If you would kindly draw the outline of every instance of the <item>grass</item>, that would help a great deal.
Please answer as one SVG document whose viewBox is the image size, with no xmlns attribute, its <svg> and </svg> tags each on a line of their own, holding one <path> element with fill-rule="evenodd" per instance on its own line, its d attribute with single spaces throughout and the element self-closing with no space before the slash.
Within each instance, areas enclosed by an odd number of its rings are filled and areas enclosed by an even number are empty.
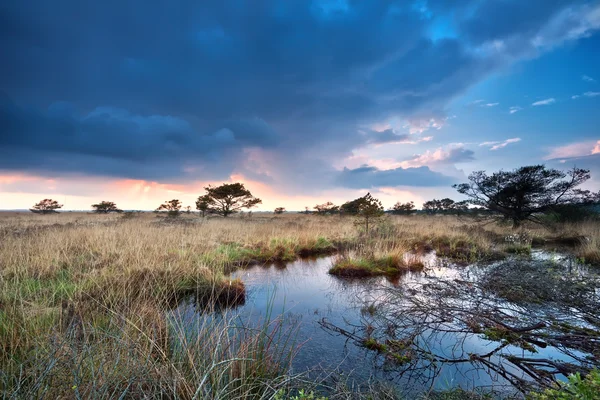
<svg viewBox="0 0 600 400">
<path fill-rule="evenodd" d="M 357 278 L 380 276 L 394 276 L 409 271 L 421 271 L 424 267 L 423 263 L 417 260 L 404 260 L 402 256 L 397 254 L 378 257 L 376 256 L 370 256 L 354 258 L 347 255 L 343 255 L 338 257 L 329 272 L 330 274 L 342 277 Z"/>
<path fill-rule="evenodd" d="M 189 215 L 168 222 L 148 212 L 129 216 L 62 213 L 44 216 L 26 213 L 0 213 L 0 391 L 24 398 L 47 397 L 113 398 L 118 396 L 188 398 L 213 398 L 228 396 L 265 399 L 280 390 L 288 391 L 295 381 L 288 373 L 291 352 L 285 335 L 273 333 L 273 326 L 240 327 L 224 322 L 197 326 L 192 334 L 168 317 L 181 300 L 193 297 L 204 307 L 238 304 L 246 300 L 243 282 L 228 279 L 229 271 L 254 263 L 286 262 L 302 257 L 338 253 L 342 254 L 334 266 L 340 275 L 351 276 L 391 275 L 424 268 L 417 258 L 407 260 L 403 256 L 406 252 L 424 253 L 432 249 L 441 255 L 464 263 L 504 256 L 507 245 L 502 239 L 513 231 L 508 227 L 496 226 L 478 227 L 452 216 L 387 216 L 367 234 L 358 231 L 350 218 L 295 215 L 200 219 Z M 562 225 L 558 231 L 532 226 L 525 227 L 533 238 L 587 237 L 571 251 L 586 262 L 600 264 L 600 230 L 596 224 L 581 223 L 576 225 Z"/>
</svg>

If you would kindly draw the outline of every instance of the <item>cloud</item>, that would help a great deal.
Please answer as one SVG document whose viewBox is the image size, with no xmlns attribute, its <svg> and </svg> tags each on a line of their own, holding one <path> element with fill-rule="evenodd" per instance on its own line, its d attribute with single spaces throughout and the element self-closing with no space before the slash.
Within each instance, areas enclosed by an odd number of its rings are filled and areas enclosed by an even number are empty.
<svg viewBox="0 0 600 400">
<path fill-rule="evenodd" d="M 589 82 L 595 83 L 596 81 L 597 80 L 587 75 L 582 75 L 582 80 Z"/>
<path fill-rule="evenodd" d="M 581 97 L 581 96 L 590 97 L 595 97 L 600 96 L 600 92 L 597 92 L 590 91 L 586 92 L 581 95 L 574 95 L 570 98 L 575 99 L 577 99 Z"/>
<path fill-rule="evenodd" d="M 487 107 L 494 107 L 500 104 L 497 102 L 494 103 L 488 103 L 484 105 Z"/>
<path fill-rule="evenodd" d="M 542 100 L 532 103 L 532 106 L 536 106 L 549 105 L 554 103 L 557 101 L 553 98 L 550 98 Z"/>
<path fill-rule="evenodd" d="M 598 26 L 598 5 L 576 1 L 538 0 L 523 2 L 427 1 L 426 10 L 391 1 L 344 2 L 344 7 L 325 7 L 319 2 L 265 0 L 258 3 L 231 0 L 183 1 L 176 6 L 152 2 L 134 8 L 118 1 L 95 2 L 82 7 L 79 1 L 50 2 L 37 0 L 28 3 L 10 2 L 0 10 L 0 32 L 5 62 L 0 64 L 0 146 L 0 170 L 28 171 L 49 176 L 75 173 L 156 181 L 204 179 L 224 179 L 236 173 L 292 190 L 318 190 L 335 183 L 338 172 L 333 165 L 356 149 L 374 144 L 403 143 L 403 133 L 392 132 L 370 135 L 361 130 L 377 121 L 406 121 L 410 135 L 440 129 L 448 123 L 447 112 L 451 102 L 485 79 L 517 62 L 536 57 L 553 48 L 591 34 Z M 438 19 L 452 19 L 454 35 L 432 38 L 432 27 Z M 388 171 L 357 174 L 379 177 L 389 175 Z"/>
<path fill-rule="evenodd" d="M 561 159 L 565 159 L 581 157 L 600 153 L 600 140 L 596 141 L 585 141 L 572 143 L 565 145 L 551 148 L 549 153 L 543 158 L 547 160 Z"/>
<path fill-rule="evenodd" d="M 69 103 L 56 103 L 44 111 L 22 108 L 5 101 L 0 107 L 0 125 L 12 134 L 0 136 L 0 168 L 33 171 L 44 174 L 54 171 L 87 173 L 114 176 L 126 175 L 138 179 L 176 179 L 186 175 L 186 170 L 200 170 L 204 178 L 229 176 L 234 165 L 229 161 L 241 156 L 244 148 L 255 146 L 269 148 L 277 145 L 279 138 L 272 128 L 264 121 L 257 118 L 223 122 L 220 128 L 198 131 L 185 119 L 164 115 L 135 115 L 126 110 L 110 107 L 98 107 L 85 114 L 79 114 Z"/>
<path fill-rule="evenodd" d="M 410 134 L 420 134 L 430 129 L 435 129 L 440 130 L 447 122 L 448 118 L 438 118 L 432 117 L 428 118 L 418 117 L 409 118 L 405 127 L 408 128 Z"/>
<path fill-rule="evenodd" d="M 436 172 L 431 171 L 428 167 L 406 168 L 399 167 L 394 169 L 382 170 L 372 166 L 364 165 L 355 169 L 344 168 L 339 174 L 336 179 L 337 184 L 342 187 L 358 189 L 368 189 L 380 187 L 393 187 L 414 186 L 419 187 L 448 186 L 453 183 L 453 179 Z"/>
<path fill-rule="evenodd" d="M 512 114 L 513 114 L 522 110 L 522 108 L 518 106 L 511 106 L 509 109 L 509 113 Z"/>
<path fill-rule="evenodd" d="M 443 164 L 445 165 L 473 161 L 474 159 L 474 153 L 472 150 L 466 149 L 460 145 L 455 145 L 448 148 L 439 148 L 433 151 L 429 151 L 429 150 L 422 154 L 416 155 L 407 160 L 400 162 L 400 166 L 404 168 L 411 168 L 425 166 L 439 165 Z"/>
<path fill-rule="evenodd" d="M 366 143 L 369 144 L 381 144 L 404 143 L 410 143 L 411 136 L 407 134 L 400 134 L 396 133 L 393 129 L 390 128 L 382 131 L 378 131 L 374 130 L 366 133 L 367 138 Z"/>
<path fill-rule="evenodd" d="M 512 138 L 502 141 L 490 141 L 479 144 L 479 146 L 490 147 L 490 150 L 494 151 L 505 147 L 509 144 L 512 143 L 520 142 L 522 138 Z"/>
</svg>

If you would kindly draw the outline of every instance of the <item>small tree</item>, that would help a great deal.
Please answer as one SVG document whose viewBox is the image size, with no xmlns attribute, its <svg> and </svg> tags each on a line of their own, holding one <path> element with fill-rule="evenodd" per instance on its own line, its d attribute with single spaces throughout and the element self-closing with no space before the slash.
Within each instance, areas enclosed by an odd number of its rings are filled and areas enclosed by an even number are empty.
<svg viewBox="0 0 600 400">
<path fill-rule="evenodd" d="M 114 202 L 107 201 L 103 201 L 97 204 L 93 204 L 92 207 L 94 209 L 93 212 L 98 213 L 102 213 L 106 214 L 111 212 L 115 212 L 119 213 L 123 211 L 122 210 L 118 208 Z"/>
<path fill-rule="evenodd" d="M 449 198 L 444 198 L 439 200 L 435 199 L 428 201 L 423 204 L 423 210 L 430 214 L 437 213 L 447 213 L 451 214 L 466 211 L 468 208 L 468 202 L 466 201 L 455 202 L 455 201 Z"/>
<path fill-rule="evenodd" d="M 548 169 L 543 164 L 518 168 L 512 171 L 500 171 L 488 176 L 483 170 L 472 173 L 468 178 L 470 182 L 452 186 L 460 193 L 469 197 L 468 203 L 481 206 L 501 215 L 504 219 L 512 222 L 515 229 L 525 221 L 540 222 L 536 214 L 551 212 L 557 207 L 567 204 L 581 204 L 593 201 L 599 194 L 577 189 L 578 186 L 590 178 L 589 170 L 574 168 L 566 173 L 555 169 Z"/>
<path fill-rule="evenodd" d="M 340 213 L 342 214 L 353 215 L 357 215 L 360 211 L 361 207 L 365 207 L 365 200 L 366 202 L 365 196 L 353 200 L 345 203 L 340 207 Z"/>
<path fill-rule="evenodd" d="M 231 184 L 224 184 L 218 187 L 210 186 L 204 188 L 207 192 L 204 196 L 200 196 L 196 204 L 204 207 L 203 203 L 206 202 L 207 206 L 205 212 L 213 213 L 225 217 L 238 212 L 244 208 L 250 209 L 263 202 L 262 200 L 253 196 L 249 190 L 245 188 L 243 183 L 233 183 Z"/>
<path fill-rule="evenodd" d="M 30 210 L 31 212 L 36 213 L 45 214 L 54 213 L 58 212 L 56 210 L 61 208 L 64 206 L 60 204 L 55 200 L 49 199 L 43 199 L 32 207 Z"/>
<path fill-rule="evenodd" d="M 319 204 L 313 207 L 316 211 L 318 215 L 322 215 L 333 214 L 337 213 L 339 210 L 339 206 L 334 205 L 333 203 L 328 201 L 328 202 L 319 205 Z"/>
<path fill-rule="evenodd" d="M 390 211 L 394 214 L 406 215 L 411 214 L 415 212 L 415 206 L 413 201 L 412 201 L 404 203 L 398 202 L 394 205 Z"/>
<path fill-rule="evenodd" d="M 369 192 L 366 195 L 360 198 L 356 199 L 351 203 L 358 205 L 355 215 L 357 216 L 355 223 L 355 225 L 360 226 L 364 226 L 366 233 L 368 234 L 373 221 L 379 218 L 384 215 L 384 209 L 381 202 L 373 197 Z"/>
<path fill-rule="evenodd" d="M 208 195 L 203 195 L 205 196 L 200 196 L 196 201 L 196 208 L 200 213 L 201 217 L 205 217 L 209 209 L 210 201 Z"/>
<path fill-rule="evenodd" d="M 275 207 L 274 213 L 277 214 L 281 214 L 285 212 L 287 210 L 283 207 L 277 207 L 276 209 Z"/>
<path fill-rule="evenodd" d="M 162 211 L 167 211 L 168 216 L 171 217 L 178 217 L 180 214 L 180 210 L 182 206 L 180 200 L 174 199 L 173 200 L 167 201 L 159 206 L 159 207 L 155 210 L 159 212 Z"/>
</svg>

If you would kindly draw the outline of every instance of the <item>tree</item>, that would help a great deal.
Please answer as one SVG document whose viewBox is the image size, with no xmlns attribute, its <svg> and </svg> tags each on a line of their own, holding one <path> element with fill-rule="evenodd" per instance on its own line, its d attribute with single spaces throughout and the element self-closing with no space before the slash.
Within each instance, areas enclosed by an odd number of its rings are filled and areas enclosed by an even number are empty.
<svg viewBox="0 0 600 400">
<path fill-rule="evenodd" d="M 107 201 L 103 201 L 97 204 L 93 204 L 92 207 L 94 209 L 93 212 L 98 213 L 105 213 L 115 212 L 119 213 L 123 211 L 122 210 L 118 208 L 114 202 Z"/>
<path fill-rule="evenodd" d="M 201 216 L 201 217 L 205 217 L 209 209 L 210 201 L 208 195 L 203 195 L 205 196 L 200 196 L 196 201 L 196 209 L 200 212 Z"/>
<path fill-rule="evenodd" d="M 339 206 L 335 206 L 333 203 L 328 201 L 329 202 L 327 202 L 323 204 L 318 204 L 313 207 L 316 211 L 318 215 L 322 215 L 333 214 L 337 213 L 339 210 Z"/>
<path fill-rule="evenodd" d="M 423 203 L 423 210 L 429 213 L 457 213 L 468 210 L 468 201 L 464 201 L 456 202 L 449 198 L 444 198 L 439 200 L 435 199 Z"/>
<path fill-rule="evenodd" d="M 365 207 L 366 196 L 364 196 L 345 203 L 340 207 L 340 212 L 343 214 L 353 215 L 357 215 L 360 211 L 361 207 Z"/>
<path fill-rule="evenodd" d="M 360 198 L 356 199 L 348 203 L 352 203 L 352 211 L 356 205 L 356 213 L 357 219 L 354 224 L 364 226 L 367 234 L 369 233 L 369 229 L 373 221 L 384 215 L 384 209 L 381 202 L 377 199 L 373 198 L 371 194 L 367 193 L 366 195 Z"/>
<path fill-rule="evenodd" d="M 182 205 L 180 201 L 181 200 L 174 199 L 173 200 L 167 201 L 159 206 L 156 211 L 167 211 L 169 217 L 178 217 L 180 214 L 180 210 Z"/>
<path fill-rule="evenodd" d="M 60 204 L 55 200 L 49 199 L 43 199 L 32 207 L 30 210 L 31 212 L 36 213 L 45 214 L 54 213 L 58 212 L 56 210 L 61 208 L 64 206 Z"/>
<path fill-rule="evenodd" d="M 404 203 L 398 202 L 394 205 L 390 211 L 394 214 L 404 214 L 404 215 L 413 213 L 417 210 L 415 210 L 415 206 L 413 201 L 412 201 Z"/>
<path fill-rule="evenodd" d="M 217 187 L 211 186 L 205 187 L 206 194 L 198 198 L 197 204 L 203 205 L 205 201 L 207 204 L 206 212 L 213 213 L 225 217 L 238 212 L 244 208 L 251 208 L 262 203 L 262 200 L 253 196 L 249 190 L 245 188 L 243 183 L 233 183 L 231 184 L 223 184 Z"/>
<path fill-rule="evenodd" d="M 506 220 L 511 221 L 516 229 L 523 222 L 528 220 L 538 222 L 537 214 L 550 212 L 561 205 L 570 204 L 581 204 L 591 202 L 600 195 L 584 190 L 578 190 L 578 186 L 590 178 L 589 170 L 574 168 L 566 173 L 555 169 L 549 169 L 542 165 L 520 167 L 512 171 L 500 171 L 488 176 L 484 171 L 473 172 L 468 178 L 469 182 L 452 186 L 460 193 L 469 197 L 468 203 L 482 206 L 502 216 Z"/>
<path fill-rule="evenodd" d="M 285 212 L 287 210 L 283 207 L 277 207 L 276 209 L 275 207 L 274 213 L 277 214 L 281 214 Z"/>
</svg>

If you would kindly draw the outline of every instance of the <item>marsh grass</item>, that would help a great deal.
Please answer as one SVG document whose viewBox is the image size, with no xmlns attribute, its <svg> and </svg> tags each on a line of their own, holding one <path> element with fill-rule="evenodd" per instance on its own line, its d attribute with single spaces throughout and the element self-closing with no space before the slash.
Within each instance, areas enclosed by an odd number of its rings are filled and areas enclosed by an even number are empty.
<svg viewBox="0 0 600 400">
<path fill-rule="evenodd" d="M 191 332 L 168 317 L 182 301 L 193 297 L 203 308 L 234 305 L 245 301 L 244 283 L 228 278 L 229 271 L 254 263 L 286 262 L 302 257 L 343 252 L 339 262 L 384 274 L 423 267 L 418 262 L 406 261 L 402 256 L 407 252 L 424 253 L 433 249 L 441 255 L 466 262 L 490 258 L 502 252 L 505 244 L 501 239 L 512 231 L 506 227 L 491 226 L 483 228 L 451 216 L 385 217 L 367 233 L 357 230 L 351 218 L 293 215 L 219 219 L 187 215 L 168 221 L 151 213 L 142 213 L 125 218 L 115 215 L 95 215 L 80 213 L 61 213 L 44 216 L 35 214 L 2 213 L 0 219 L 0 390 L 6 397 L 35 398 L 111 398 L 116 397 L 209 398 L 267 398 L 279 390 L 294 386 L 295 377 L 286 374 L 293 352 L 289 337 L 273 324 L 241 327 L 230 320 L 207 322 Z M 589 238 L 572 250 L 587 262 L 600 262 L 599 243 L 600 232 L 597 224 L 582 223 L 551 231 L 536 227 L 526 227 L 533 237 L 581 236 Z"/>
</svg>

